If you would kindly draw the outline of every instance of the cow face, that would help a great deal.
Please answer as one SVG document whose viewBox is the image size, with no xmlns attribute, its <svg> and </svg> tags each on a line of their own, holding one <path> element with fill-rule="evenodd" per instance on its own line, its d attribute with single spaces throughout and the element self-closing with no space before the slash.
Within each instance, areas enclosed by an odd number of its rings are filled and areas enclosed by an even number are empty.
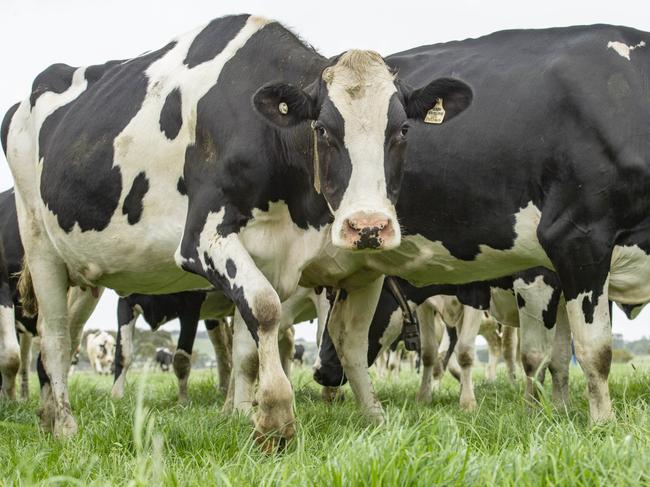
<svg viewBox="0 0 650 487">
<path fill-rule="evenodd" d="M 256 110 L 275 127 L 298 130 L 299 123 L 309 121 L 311 130 L 314 188 L 323 194 L 334 216 L 332 228 L 332 244 L 343 249 L 392 249 L 400 244 L 401 234 L 395 210 L 395 204 L 399 193 L 410 118 L 422 120 L 439 98 L 454 94 L 465 103 L 457 103 L 447 115 L 447 120 L 466 108 L 471 102 L 471 89 L 459 80 L 438 80 L 419 90 L 404 89 L 377 52 L 352 50 L 338 57 L 332 65 L 324 69 L 321 78 L 304 90 L 289 84 L 279 83 L 264 86 L 252 97 Z"/>
</svg>

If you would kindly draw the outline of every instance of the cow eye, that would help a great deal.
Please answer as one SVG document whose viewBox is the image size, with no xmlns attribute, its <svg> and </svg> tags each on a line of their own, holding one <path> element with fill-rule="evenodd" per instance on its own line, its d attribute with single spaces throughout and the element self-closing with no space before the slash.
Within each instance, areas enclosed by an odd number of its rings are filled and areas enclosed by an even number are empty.
<svg viewBox="0 0 650 487">
<path fill-rule="evenodd" d="M 408 124 L 405 124 L 401 127 L 400 131 L 400 135 L 402 138 L 406 138 L 409 128 L 410 128 Z"/>
</svg>

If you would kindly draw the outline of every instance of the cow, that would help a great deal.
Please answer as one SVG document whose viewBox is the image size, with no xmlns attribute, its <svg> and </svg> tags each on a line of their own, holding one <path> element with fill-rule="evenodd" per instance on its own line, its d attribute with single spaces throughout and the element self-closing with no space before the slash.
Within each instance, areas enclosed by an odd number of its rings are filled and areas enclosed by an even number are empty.
<svg viewBox="0 0 650 487">
<path fill-rule="evenodd" d="M 407 157 L 397 209 L 402 230 L 402 243 L 399 248 L 376 254 L 368 263 L 371 269 L 404 278 L 415 285 L 468 283 L 498 278 L 538 266 L 554 270 L 561 283 L 577 358 L 588 380 L 590 420 L 596 424 L 613 418 L 607 382 L 611 359 L 611 336 L 608 299 L 631 305 L 650 300 L 650 215 L 646 188 L 650 185 L 650 107 L 647 102 L 650 34 L 625 27 L 598 25 L 536 30 L 514 30 L 494 33 L 480 38 L 419 47 L 385 58 L 406 84 L 419 85 L 423 80 L 452 74 L 481 89 L 463 116 L 463 123 L 442 123 L 433 138 L 424 124 L 415 124 L 409 134 Z M 382 412 L 371 387 L 365 361 L 357 360 L 365 352 L 370 313 L 359 317 L 364 305 L 357 301 L 336 304 L 328 326 L 347 374 L 363 408 Z M 360 339 L 350 341 L 347 328 L 352 326 L 352 317 Z M 438 114 L 455 101 L 440 99 Z"/>
<path fill-rule="evenodd" d="M 199 320 L 215 319 L 225 318 L 233 313 L 233 304 L 220 292 L 188 291 L 161 295 L 146 295 L 136 293 L 118 300 L 118 322 L 115 379 L 111 394 L 115 398 L 123 398 L 127 372 L 134 358 L 134 330 L 137 319 L 141 314 L 153 331 L 171 320 L 178 318 L 181 327 L 176 350 L 173 355 L 173 369 L 179 381 L 179 402 L 184 403 L 188 401 L 188 381 L 191 368 L 191 357 Z M 217 329 L 219 321 L 206 321 L 206 327 L 218 358 L 218 350 L 226 345 L 214 342 L 222 336 Z M 226 388 L 230 377 L 221 377 L 220 387 Z"/>
<path fill-rule="evenodd" d="M 217 388 L 222 394 L 227 394 L 231 376 L 232 366 L 233 333 L 232 326 L 232 318 L 228 318 L 217 320 L 205 320 L 205 324 L 208 335 L 214 349 L 219 380 Z"/>
<path fill-rule="evenodd" d="M 115 358 L 115 337 L 104 331 L 88 334 L 86 338 L 86 345 L 87 355 L 92 368 L 96 373 L 109 375 Z"/>
<path fill-rule="evenodd" d="M 22 271 L 24 252 L 19 231 L 15 196 L 13 188 L 0 193 L 0 235 L 3 249 L 8 281 L 3 276 L 2 287 L 6 289 L 5 284 L 8 283 L 13 303 L 14 316 L 20 344 L 20 356 L 21 398 L 26 399 L 28 395 L 28 384 L 29 378 L 28 365 L 31 361 L 32 338 L 38 335 L 37 325 L 38 317 L 33 313 L 25 312 L 18 288 L 19 284 L 18 274 Z M 78 288 L 71 288 L 68 297 L 69 316 L 76 332 L 71 338 L 74 351 L 78 348 L 81 338 L 81 331 L 92 310 L 82 305 L 84 300 L 80 303 L 75 302 L 78 296 L 82 296 L 88 291 Z M 37 361 L 37 367 L 41 384 L 46 379 L 40 354 Z M 0 342 L 0 349 L 6 350 L 14 346 L 12 335 L 6 334 L 8 342 Z"/>
<path fill-rule="evenodd" d="M 16 378 L 21 364 L 20 357 L 20 347 L 17 339 L 14 312 L 13 298 L 9 281 L 9 276 L 5 259 L 3 245 L 0 240 L 0 387 L 0 396 L 6 397 L 10 399 L 16 399 L 16 390 L 15 386 Z"/>
<path fill-rule="evenodd" d="M 360 283 L 359 300 L 378 293 L 379 274 L 361 271 L 366 254 L 398 247 L 402 238 L 395 210 L 402 175 L 410 120 L 422 120 L 439 99 L 455 100 L 447 106 L 446 120 L 453 119 L 471 104 L 473 93 L 468 85 L 454 78 L 432 79 L 414 89 L 402 83 L 375 51 L 350 50 L 328 60 L 278 23 L 252 14 L 218 18 L 138 57 L 85 67 L 54 64 L 36 77 L 30 97 L 9 109 L 1 126 L 2 143 L 15 182 L 19 224 L 26 257 L 25 289 L 36 294 L 42 325 L 42 353 L 49 382 L 44 386 L 41 425 L 58 436 L 71 436 L 78 430 L 69 403 L 66 376 L 70 356 L 69 323 L 64 299 L 69 285 L 89 290 L 82 302 L 92 308 L 100 288 L 109 287 L 122 294 L 164 294 L 191 290 L 220 289 L 235 303 L 259 349 L 260 369 L 257 409 L 253 419 L 259 438 L 294 436 L 293 389 L 282 371 L 277 349 L 277 333 L 282 301 L 291 296 L 301 280 L 339 286 Z M 331 256 L 337 249 L 349 255 L 343 267 Z"/>
<path fill-rule="evenodd" d="M 162 372 L 168 372 L 172 363 L 173 359 L 173 355 L 171 351 L 166 347 L 160 347 L 155 350 L 154 360 L 159 366 Z"/>
<path fill-rule="evenodd" d="M 303 359 L 305 351 L 305 346 L 299 343 L 295 345 L 295 349 L 294 354 L 292 359 L 294 363 L 297 363 L 302 366 L 303 364 Z"/>
</svg>

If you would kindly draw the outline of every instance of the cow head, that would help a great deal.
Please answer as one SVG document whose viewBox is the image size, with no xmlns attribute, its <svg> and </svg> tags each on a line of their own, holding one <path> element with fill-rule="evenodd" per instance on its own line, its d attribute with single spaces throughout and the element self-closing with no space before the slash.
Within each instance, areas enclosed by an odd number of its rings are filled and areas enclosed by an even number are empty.
<svg viewBox="0 0 650 487">
<path fill-rule="evenodd" d="M 372 51 L 351 50 L 344 53 L 322 72 L 321 77 L 304 90 L 290 84 L 276 83 L 263 86 L 253 95 L 253 103 L 257 111 L 274 126 L 286 130 L 296 130 L 304 122 L 309 122 L 312 133 L 313 178 L 316 191 L 322 192 L 334 216 L 332 228 L 332 243 L 338 247 L 348 249 L 392 249 L 400 244 L 401 234 L 394 206 L 400 189 L 410 117 L 422 121 L 438 98 L 455 98 L 456 102 L 447 111 L 447 120 L 464 110 L 471 103 L 472 92 L 468 85 L 450 78 L 437 80 L 418 90 L 409 90 L 402 85 L 378 54 Z"/>
</svg>

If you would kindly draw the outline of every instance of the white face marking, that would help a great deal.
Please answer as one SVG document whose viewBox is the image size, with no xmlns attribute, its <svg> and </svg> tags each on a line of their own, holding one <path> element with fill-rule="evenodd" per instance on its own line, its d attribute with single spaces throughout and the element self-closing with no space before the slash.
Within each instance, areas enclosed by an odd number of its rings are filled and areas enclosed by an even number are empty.
<svg viewBox="0 0 650 487">
<path fill-rule="evenodd" d="M 630 61 L 630 52 L 635 49 L 645 47 L 646 43 L 643 41 L 639 42 L 638 44 L 633 46 L 629 46 L 621 42 L 617 41 L 610 41 L 607 45 L 608 50 L 610 48 L 617 52 L 620 56 Z"/>
<path fill-rule="evenodd" d="M 361 76 L 348 67 L 338 64 L 330 68 L 332 78 L 328 85 L 328 96 L 341 115 L 344 121 L 344 143 L 350 157 L 352 169 L 349 182 L 338 209 L 335 214 L 335 220 L 332 229 L 332 240 L 335 245 L 346 246 L 341 237 L 341 230 L 346 218 L 359 211 L 370 213 L 380 212 L 392 220 L 396 235 L 393 242 L 387 242 L 391 248 L 399 243 L 399 228 L 394 206 L 387 197 L 384 163 L 384 146 L 388 117 L 388 109 L 391 98 L 396 91 L 393 77 L 386 65 L 381 61 L 368 66 L 365 73 Z"/>
</svg>

